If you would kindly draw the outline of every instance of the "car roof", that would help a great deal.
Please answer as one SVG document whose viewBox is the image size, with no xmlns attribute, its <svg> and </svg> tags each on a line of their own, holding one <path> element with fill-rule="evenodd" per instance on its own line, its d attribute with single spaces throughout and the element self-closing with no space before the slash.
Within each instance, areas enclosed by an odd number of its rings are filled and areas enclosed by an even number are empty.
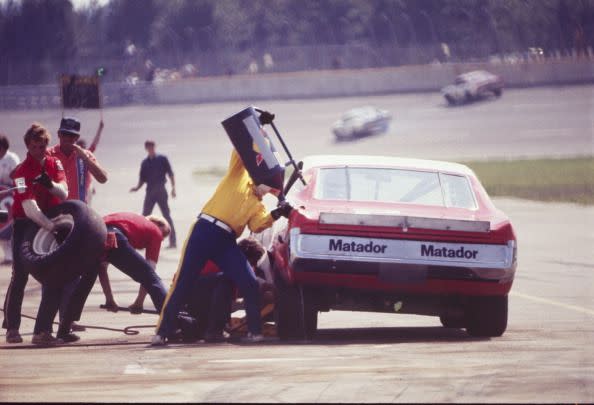
<svg viewBox="0 0 594 405">
<path fill-rule="evenodd" d="M 355 166 L 378 167 L 387 167 L 422 170 L 456 173 L 457 174 L 475 176 L 473 171 L 465 165 L 457 163 L 444 161 L 420 159 L 396 157 L 368 155 L 311 155 L 303 158 L 304 170 L 314 167 L 334 167 Z"/>
</svg>

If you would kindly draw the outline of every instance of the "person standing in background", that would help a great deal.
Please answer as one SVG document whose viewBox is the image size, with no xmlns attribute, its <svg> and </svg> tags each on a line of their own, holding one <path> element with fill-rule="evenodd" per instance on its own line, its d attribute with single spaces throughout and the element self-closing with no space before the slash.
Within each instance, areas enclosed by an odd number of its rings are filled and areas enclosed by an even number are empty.
<svg viewBox="0 0 594 405">
<path fill-rule="evenodd" d="M 1 133 L 0 134 L 0 185 L 8 188 L 12 187 L 13 182 L 10 175 L 15 168 L 20 162 L 19 157 L 13 152 L 9 150 L 9 142 L 7 136 Z M 7 224 L 0 232 L 0 241 L 4 254 L 4 258 L 1 264 L 12 264 L 13 258 L 11 244 L 12 228 L 12 224 Z M 12 203 L 12 199 L 8 196 L 3 197 L 0 200 L 7 199 L 2 205 L 6 205 L 7 210 L 10 211 Z"/>
<path fill-rule="evenodd" d="M 167 157 L 156 153 L 155 148 L 155 142 L 151 140 L 147 140 L 144 145 L 148 155 L 142 162 L 140 170 L 139 179 L 137 186 L 131 188 L 129 192 L 137 192 L 146 182 L 146 193 L 143 205 L 143 210 L 142 215 L 147 216 L 151 214 L 156 203 L 159 207 L 163 216 L 169 224 L 171 231 L 169 238 L 169 248 L 176 248 L 176 234 L 168 203 L 168 196 L 165 184 L 167 175 L 171 182 L 171 197 L 176 198 L 175 181 L 174 174 L 169 161 Z"/>
</svg>

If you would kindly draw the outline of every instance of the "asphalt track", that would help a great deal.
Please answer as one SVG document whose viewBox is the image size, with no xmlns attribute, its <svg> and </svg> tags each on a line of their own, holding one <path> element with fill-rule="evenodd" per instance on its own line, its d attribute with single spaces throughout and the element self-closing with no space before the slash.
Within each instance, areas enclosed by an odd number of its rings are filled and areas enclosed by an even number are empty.
<svg viewBox="0 0 594 405">
<path fill-rule="evenodd" d="M 495 199 L 495 204 L 511 216 L 519 237 L 519 266 L 511 297 L 508 331 L 498 339 L 472 339 L 462 331 L 442 328 L 437 318 L 403 315 L 333 312 L 320 315 L 320 335 L 312 342 L 282 343 L 272 338 L 257 346 L 234 343 L 179 345 L 158 349 L 147 346 L 153 328 L 133 328 L 156 323 L 155 315 L 112 314 L 98 308 L 103 301 L 99 285 L 93 290 L 81 323 L 114 330 L 88 328 L 77 345 L 48 349 L 34 349 L 29 346 L 33 321 L 25 318 L 21 328 L 26 343 L 19 345 L 0 344 L 0 401 L 60 402 L 165 402 L 169 401 L 230 402 L 588 402 L 594 401 L 594 351 L 591 342 L 594 331 L 594 208 L 568 204 L 550 204 L 511 199 Z M 318 100 L 258 102 L 259 106 L 277 114 L 276 123 L 296 158 L 315 153 L 364 153 L 451 160 L 588 155 L 594 155 L 594 86 L 508 90 L 500 98 L 455 108 L 447 107 L 437 93 Z M 158 151 L 171 158 L 178 182 L 178 196 L 171 204 L 181 244 L 198 211 L 215 188 L 218 176 L 193 176 L 194 169 L 225 168 L 231 147 L 219 122 L 249 103 L 190 105 L 104 109 L 105 133 L 96 155 L 111 177 L 106 185 L 98 185 L 93 207 L 102 214 L 118 211 L 140 211 L 143 193 L 129 194 L 128 189 L 136 184 L 140 160 L 144 157 L 143 143 L 146 138 L 156 139 Z M 395 117 L 389 133 L 352 142 L 334 143 L 329 127 L 345 109 L 371 103 L 391 111 Z M 57 129 L 61 111 L 0 111 L 1 130 L 8 133 L 15 150 L 23 157 L 22 133 L 34 119 Z M 119 305 L 128 306 L 138 287 L 115 269 L 109 271 Z M 164 250 L 157 270 L 168 285 L 176 268 L 180 250 Z M 39 284 L 30 279 L 22 312 L 34 316 L 39 300 Z M 99 119 L 98 111 L 73 112 L 82 119 L 85 138 L 90 139 Z M 4 295 L 11 271 L 4 265 L 0 269 L 0 290 Z M 135 336 L 122 333 L 126 327 L 139 331 Z"/>
</svg>

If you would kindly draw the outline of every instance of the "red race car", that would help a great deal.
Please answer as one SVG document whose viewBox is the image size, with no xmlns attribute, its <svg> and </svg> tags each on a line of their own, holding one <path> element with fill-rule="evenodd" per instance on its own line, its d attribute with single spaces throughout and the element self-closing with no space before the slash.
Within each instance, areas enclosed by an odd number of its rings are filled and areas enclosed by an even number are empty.
<svg viewBox="0 0 594 405">
<path fill-rule="evenodd" d="M 516 268 L 517 243 L 515 233 L 509 218 L 495 207 L 475 174 L 467 166 L 449 162 L 374 156 L 355 156 L 321 155 L 305 158 L 301 171 L 307 184 L 295 181 L 298 176 L 292 175 L 287 184 L 287 199 L 295 208 L 288 220 L 280 219 L 262 240 L 270 240 L 276 289 L 275 321 L 280 339 L 310 339 L 315 335 L 319 311 L 339 310 L 388 312 L 438 316 L 444 327 L 463 328 L 472 336 L 492 337 L 502 335 L 507 328 L 508 298 Z"/>
</svg>

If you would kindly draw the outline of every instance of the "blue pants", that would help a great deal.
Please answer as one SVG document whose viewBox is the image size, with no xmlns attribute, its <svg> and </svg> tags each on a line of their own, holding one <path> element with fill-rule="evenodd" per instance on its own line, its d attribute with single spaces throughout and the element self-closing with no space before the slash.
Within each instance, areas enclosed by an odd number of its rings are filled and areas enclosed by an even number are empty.
<svg viewBox="0 0 594 405">
<path fill-rule="evenodd" d="M 124 233 L 116 227 L 108 226 L 108 231 L 116 234 L 117 243 L 118 247 L 109 251 L 107 255 L 107 261 L 126 274 L 145 288 L 155 307 L 160 312 L 167 293 L 161 279 L 142 255 L 129 243 L 128 239 Z M 69 324 L 70 322 L 80 320 L 83 308 L 87 298 L 95 282 L 98 275 L 98 267 L 85 272 L 73 293 L 68 304 L 68 308 L 64 317 L 65 324 Z"/>
<path fill-rule="evenodd" d="M 171 337 L 175 332 L 177 315 L 182 306 L 188 302 L 189 295 L 193 289 L 195 277 L 198 277 L 207 260 L 211 260 L 215 262 L 227 277 L 235 283 L 244 298 L 249 331 L 253 334 L 261 334 L 259 285 L 253 270 L 238 246 L 234 235 L 203 219 L 198 219 L 192 229 L 184 247 L 182 259 L 165 302 L 157 328 L 156 333 L 165 337 Z"/>
<path fill-rule="evenodd" d="M 168 196 L 167 191 L 164 185 L 161 187 L 154 187 L 148 188 L 148 184 L 143 206 L 143 216 L 147 216 L 151 214 L 156 203 L 158 205 L 164 218 L 168 223 L 171 229 L 171 232 L 169 236 L 170 245 L 176 245 L 176 234 L 174 225 L 170 213 L 170 209 L 168 205 Z"/>
</svg>

